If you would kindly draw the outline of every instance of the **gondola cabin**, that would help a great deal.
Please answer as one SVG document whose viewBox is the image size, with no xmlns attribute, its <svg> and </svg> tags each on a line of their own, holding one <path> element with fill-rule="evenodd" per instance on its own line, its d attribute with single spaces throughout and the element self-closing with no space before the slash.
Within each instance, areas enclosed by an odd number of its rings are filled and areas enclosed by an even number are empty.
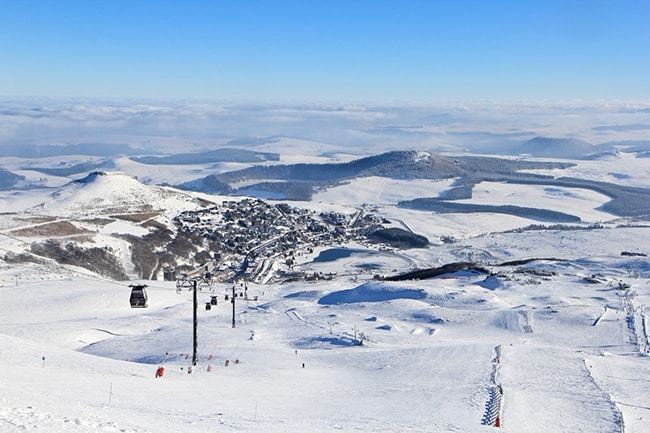
<svg viewBox="0 0 650 433">
<path fill-rule="evenodd" d="M 129 287 L 131 288 L 130 301 L 131 308 L 147 308 L 147 303 L 148 299 L 147 294 L 145 289 L 146 285 L 130 285 Z"/>
</svg>

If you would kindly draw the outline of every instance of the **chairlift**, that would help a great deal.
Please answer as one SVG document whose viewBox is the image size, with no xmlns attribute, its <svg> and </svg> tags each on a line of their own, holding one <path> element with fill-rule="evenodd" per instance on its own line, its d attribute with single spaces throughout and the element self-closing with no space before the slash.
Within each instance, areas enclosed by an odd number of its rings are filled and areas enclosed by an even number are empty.
<svg viewBox="0 0 650 433">
<path fill-rule="evenodd" d="M 147 294 L 145 289 L 146 285 L 130 285 L 131 290 L 130 301 L 131 308 L 147 308 L 147 303 L 148 299 Z"/>
</svg>

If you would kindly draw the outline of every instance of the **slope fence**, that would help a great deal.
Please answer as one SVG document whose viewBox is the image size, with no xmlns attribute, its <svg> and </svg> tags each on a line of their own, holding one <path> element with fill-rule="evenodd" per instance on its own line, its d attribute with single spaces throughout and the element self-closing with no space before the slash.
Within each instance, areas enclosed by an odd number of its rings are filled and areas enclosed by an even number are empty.
<svg viewBox="0 0 650 433">
<path fill-rule="evenodd" d="M 648 334 L 646 313 L 647 307 L 644 305 L 640 306 L 636 306 L 634 302 L 639 293 L 628 290 L 619 294 L 622 306 L 626 316 L 625 321 L 629 335 L 629 343 L 635 346 L 636 350 L 643 356 L 648 356 L 650 353 L 650 342 Z"/>
<path fill-rule="evenodd" d="M 642 330 L 644 338 L 643 354 L 646 356 L 650 356 L 650 341 L 648 333 L 648 318 L 646 314 L 647 307 L 646 309 L 645 305 L 642 310 L 641 315 Z"/>
<path fill-rule="evenodd" d="M 493 361 L 493 368 L 491 378 L 491 383 L 488 389 L 489 394 L 485 409 L 484 415 L 481 423 L 484 425 L 496 427 L 501 427 L 501 416 L 503 397 L 503 390 L 501 384 L 498 383 L 498 371 L 501 361 L 502 349 L 501 345 L 495 346 L 495 357 Z"/>
</svg>

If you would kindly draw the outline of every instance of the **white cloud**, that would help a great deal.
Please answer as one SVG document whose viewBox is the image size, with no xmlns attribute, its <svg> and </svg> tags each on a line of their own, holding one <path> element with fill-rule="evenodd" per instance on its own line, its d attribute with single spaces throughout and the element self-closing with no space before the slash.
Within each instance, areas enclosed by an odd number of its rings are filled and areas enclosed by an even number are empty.
<svg viewBox="0 0 650 433">
<path fill-rule="evenodd" d="M 596 144 L 607 141 L 644 139 L 645 130 L 641 128 L 625 128 L 625 125 L 650 125 L 650 103 L 610 102 L 545 102 L 495 103 L 491 102 L 465 103 L 454 102 L 425 105 L 396 104 L 383 106 L 314 104 L 285 105 L 234 104 L 200 101 L 159 101 L 41 100 L 0 100 L 0 144 L 73 144 L 81 142 L 116 142 L 168 151 L 176 144 L 176 151 L 219 146 L 232 139 L 248 137 L 284 136 L 343 146 L 356 146 L 357 150 L 419 148 L 437 150 L 454 146 L 479 150 L 516 141 L 520 142 L 537 135 L 579 138 Z"/>
</svg>

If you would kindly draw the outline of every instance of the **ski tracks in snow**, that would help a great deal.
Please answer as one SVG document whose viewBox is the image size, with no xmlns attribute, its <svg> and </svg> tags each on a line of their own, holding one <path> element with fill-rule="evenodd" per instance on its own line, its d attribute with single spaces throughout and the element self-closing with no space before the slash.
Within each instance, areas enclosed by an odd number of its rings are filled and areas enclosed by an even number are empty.
<svg viewBox="0 0 650 433">
<path fill-rule="evenodd" d="M 524 343 L 504 346 L 502 356 L 503 361 L 499 363 L 499 380 L 494 386 L 502 386 L 503 401 L 501 422 L 521 433 L 538 431 L 539 426 L 546 425 L 551 432 L 570 432 L 583 431 L 608 433 L 617 432 L 624 432 L 623 420 L 621 412 L 607 392 L 596 384 L 582 357 L 571 351 L 563 351 L 550 347 L 537 347 L 529 346 Z M 549 362 L 549 351 L 553 351 L 553 362 Z M 497 396 L 494 395 L 496 405 Z"/>
<path fill-rule="evenodd" d="M 287 309 L 286 313 L 289 318 L 293 320 L 301 323 L 313 329 L 318 330 L 324 330 L 325 327 L 317 324 L 306 319 L 299 314 L 295 308 Z"/>
</svg>

